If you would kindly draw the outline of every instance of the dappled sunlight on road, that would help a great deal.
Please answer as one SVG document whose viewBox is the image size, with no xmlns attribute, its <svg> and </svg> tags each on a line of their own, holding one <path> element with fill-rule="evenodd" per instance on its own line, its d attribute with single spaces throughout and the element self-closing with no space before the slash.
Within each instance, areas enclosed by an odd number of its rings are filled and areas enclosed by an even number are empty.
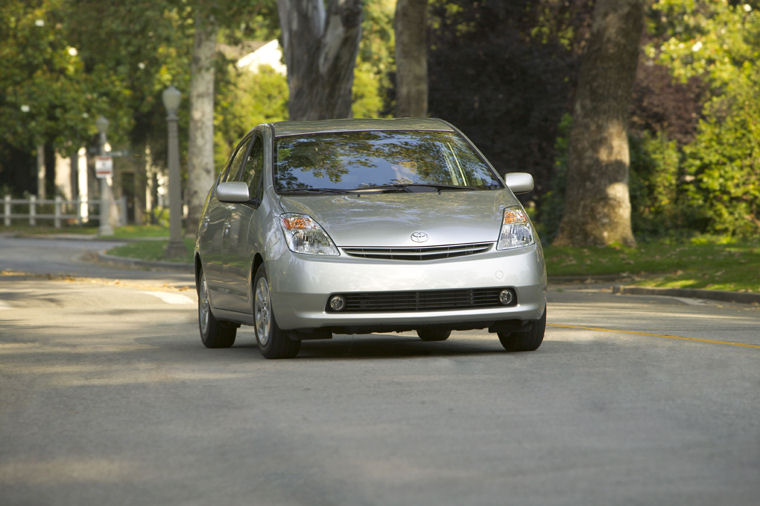
<svg viewBox="0 0 760 506">
<path fill-rule="evenodd" d="M 47 384 L 52 387 L 100 386 L 135 384 L 151 384 L 197 380 L 205 381 L 238 378 L 238 373 L 214 373 L 172 365 L 177 362 L 176 348 L 165 346 L 177 332 L 188 335 L 183 344 L 192 354 L 204 351 L 197 337 L 194 292 L 161 290 L 145 290 L 146 285 L 120 286 L 110 282 L 101 284 L 97 290 L 92 290 L 92 284 L 56 280 L 47 282 L 23 281 L 1 287 L 0 298 L 6 305 L 0 337 L 0 358 L 6 378 Z"/>
<path fill-rule="evenodd" d="M 58 362 L 42 363 L 35 356 L 33 364 L 23 360 L 13 360 L 13 355 L 25 355 L 25 352 L 5 353 L 3 358 L 10 358 L 10 363 L 4 365 L 4 373 L 10 376 L 18 376 L 22 381 L 26 378 L 33 378 L 37 381 L 45 381 L 49 387 L 109 386 L 135 384 L 153 384 L 177 382 L 220 380 L 250 378 L 256 375 L 255 371 L 230 373 L 212 373 L 194 370 L 187 370 L 169 363 L 145 363 L 127 359 L 119 360 L 120 364 L 100 365 L 92 363 L 100 361 L 96 356 L 82 357 L 86 361 L 73 364 L 62 364 Z M 122 353 L 150 349 L 151 347 L 125 347 L 114 347 L 102 353 Z M 66 349 L 46 349 L 46 353 L 69 353 Z M 79 355 L 86 355 L 83 349 Z M 0 344 L 0 352 L 4 348 Z"/>
<path fill-rule="evenodd" d="M 99 378 L 64 377 L 55 382 L 53 386 L 69 387 L 86 386 L 110 386 L 140 384 L 156 384 L 177 382 L 200 381 L 234 380 L 254 377 L 256 373 L 209 373 L 186 371 L 182 372 L 176 371 L 154 370 L 136 371 L 132 370 L 112 371 Z"/>
<path fill-rule="evenodd" d="M 40 487 L 71 484 L 118 483 L 128 480 L 142 479 L 150 477 L 145 463 L 120 459 L 77 457 L 59 457 L 46 460 L 32 460 L 20 459 L 14 462 L 0 463 L 0 483 Z"/>
<path fill-rule="evenodd" d="M 49 355 L 68 354 L 91 355 L 117 353 L 146 350 L 150 349 L 152 346 L 137 344 L 123 344 L 115 343 L 107 344 L 87 343 L 87 347 L 81 347 L 71 346 L 72 343 L 67 343 L 62 341 L 57 344 L 52 345 L 37 343 L 0 343 L 0 355 Z"/>
</svg>

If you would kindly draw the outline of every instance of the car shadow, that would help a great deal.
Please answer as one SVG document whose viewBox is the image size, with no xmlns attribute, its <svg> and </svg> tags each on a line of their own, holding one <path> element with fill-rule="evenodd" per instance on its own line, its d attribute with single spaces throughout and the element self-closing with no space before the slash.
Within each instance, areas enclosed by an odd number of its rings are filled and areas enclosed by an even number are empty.
<svg viewBox="0 0 760 506">
<path fill-rule="evenodd" d="M 336 335 L 331 339 L 326 340 L 304 341 L 295 360 L 324 360 L 347 359 L 351 360 L 368 359 L 396 359 L 426 357 L 442 357 L 476 355 L 489 355 L 505 352 L 496 336 L 475 339 L 471 337 L 458 340 L 455 333 L 449 340 L 437 342 L 427 342 L 420 340 L 415 336 L 402 336 L 391 334 L 364 334 L 362 335 Z M 238 348 L 248 348 L 257 352 L 255 343 L 245 337 L 234 346 Z"/>
</svg>

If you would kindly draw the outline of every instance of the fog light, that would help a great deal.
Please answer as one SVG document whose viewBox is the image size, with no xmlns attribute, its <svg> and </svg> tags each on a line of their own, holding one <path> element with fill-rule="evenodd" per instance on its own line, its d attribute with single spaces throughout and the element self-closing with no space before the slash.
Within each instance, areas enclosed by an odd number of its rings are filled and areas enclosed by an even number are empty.
<svg viewBox="0 0 760 506">
<path fill-rule="evenodd" d="M 346 302 L 344 297 L 340 295 L 333 295 L 329 300 L 329 306 L 332 311 L 342 311 L 345 307 Z"/>
<path fill-rule="evenodd" d="M 508 289 L 503 289 L 499 294 L 499 302 L 504 305 L 508 305 L 511 304 L 514 299 L 514 296 L 512 290 Z"/>
</svg>

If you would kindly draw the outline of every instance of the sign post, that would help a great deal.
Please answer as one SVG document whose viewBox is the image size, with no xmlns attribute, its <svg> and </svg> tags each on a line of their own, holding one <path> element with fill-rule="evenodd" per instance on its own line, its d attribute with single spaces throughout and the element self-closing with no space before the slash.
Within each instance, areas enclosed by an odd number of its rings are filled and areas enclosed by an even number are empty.
<svg viewBox="0 0 760 506">
<path fill-rule="evenodd" d="M 109 122 L 105 117 L 99 116 L 96 121 L 96 125 L 99 133 L 99 155 L 96 159 L 96 174 L 100 181 L 100 215 L 98 236 L 110 236 L 114 234 L 113 229 L 110 224 L 110 208 L 112 200 L 111 191 L 108 178 L 112 176 L 113 170 L 112 158 L 106 155 L 105 149 L 106 141 L 106 133 Z"/>
</svg>

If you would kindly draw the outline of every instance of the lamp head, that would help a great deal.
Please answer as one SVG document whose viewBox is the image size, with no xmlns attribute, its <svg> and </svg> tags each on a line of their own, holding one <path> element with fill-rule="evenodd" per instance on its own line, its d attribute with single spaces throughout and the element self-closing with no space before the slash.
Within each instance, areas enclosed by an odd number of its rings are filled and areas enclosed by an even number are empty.
<svg viewBox="0 0 760 506">
<path fill-rule="evenodd" d="M 109 122 L 104 116 L 100 115 L 96 120 L 96 125 L 98 132 L 102 134 L 106 133 L 107 130 L 109 125 Z"/>
<path fill-rule="evenodd" d="M 181 101 L 181 92 L 177 88 L 171 85 L 163 91 L 162 95 L 162 99 L 166 109 L 168 113 L 172 115 L 176 114 L 178 108 Z"/>
</svg>

